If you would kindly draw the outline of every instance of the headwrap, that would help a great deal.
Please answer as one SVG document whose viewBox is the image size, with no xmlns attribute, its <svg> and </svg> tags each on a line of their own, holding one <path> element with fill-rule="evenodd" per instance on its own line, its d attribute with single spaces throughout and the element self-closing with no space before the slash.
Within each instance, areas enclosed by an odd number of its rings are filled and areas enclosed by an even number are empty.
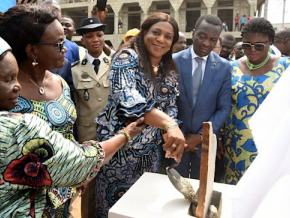
<svg viewBox="0 0 290 218">
<path fill-rule="evenodd" d="M 7 42 L 0 37 L 0 57 L 5 51 L 10 50 L 11 50 L 11 48 Z"/>
</svg>

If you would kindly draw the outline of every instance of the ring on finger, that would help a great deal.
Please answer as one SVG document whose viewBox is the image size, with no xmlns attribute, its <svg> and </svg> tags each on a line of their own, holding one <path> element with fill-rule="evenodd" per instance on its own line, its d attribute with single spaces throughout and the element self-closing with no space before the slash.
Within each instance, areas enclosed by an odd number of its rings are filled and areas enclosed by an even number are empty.
<svg viewBox="0 0 290 218">
<path fill-rule="evenodd" d="M 172 145 L 173 148 L 176 148 L 177 146 L 174 142 Z"/>
</svg>

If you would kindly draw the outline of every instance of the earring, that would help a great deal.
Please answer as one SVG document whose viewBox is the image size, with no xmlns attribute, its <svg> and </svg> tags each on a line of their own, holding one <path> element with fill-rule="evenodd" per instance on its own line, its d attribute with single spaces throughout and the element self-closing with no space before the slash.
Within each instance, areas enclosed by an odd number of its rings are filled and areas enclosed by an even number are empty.
<svg viewBox="0 0 290 218">
<path fill-rule="evenodd" d="M 38 66 L 38 62 L 34 59 L 32 63 L 32 65 L 34 68 L 37 64 Z"/>
</svg>

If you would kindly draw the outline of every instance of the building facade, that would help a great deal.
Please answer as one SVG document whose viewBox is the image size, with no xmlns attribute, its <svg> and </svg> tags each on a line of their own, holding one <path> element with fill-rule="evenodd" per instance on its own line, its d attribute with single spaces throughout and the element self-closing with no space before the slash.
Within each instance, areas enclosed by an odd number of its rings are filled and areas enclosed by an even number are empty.
<svg viewBox="0 0 290 218">
<path fill-rule="evenodd" d="M 179 25 L 180 31 L 184 33 L 188 40 L 188 44 L 191 44 L 191 39 L 192 31 L 197 20 L 201 15 L 208 14 L 213 14 L 218 16 L 221 20 L 227 24 L 229 32 L 233 34 L 236 38 L 240 38 L 240 32 L 234 32 L 234 19 L 237 13 L 241 16 L 245 15 L 247 16 L 254 17 L 256 12 L 266 0 L 108 0 L 107 3 L 108 12 L 107 17 L 104 22 L 107 24 L 106 33 L 106 42 L 116 48 L 118 47 L 126 31 L 133 28 L 139 28 L 143 20 L 149 15 L 155 12 L 166 12 L 175 18 Z M 79 27 L 82 19 L 91 16 L 91 11 L 97 0 L 57 0 L 62 9 L 62 14 L 70 16 L 75 21 L 77 29 Z M 72 39 L 75 41 L 80 41 L 80 36 L 76 36 Z"/>
</svg>

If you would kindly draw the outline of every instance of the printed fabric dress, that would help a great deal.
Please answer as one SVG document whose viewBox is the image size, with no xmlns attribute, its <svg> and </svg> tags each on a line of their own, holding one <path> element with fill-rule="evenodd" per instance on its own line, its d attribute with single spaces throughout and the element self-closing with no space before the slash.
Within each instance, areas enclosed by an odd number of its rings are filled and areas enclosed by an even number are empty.
<svg viewBox="0 0 290 218">
<path fill-rule="evenodd" d="M 104 152 L 99 143 L 91 141 L 82 146 L 76 145 L 69 140 L 64 139 L 61 134 L 52 130 L 46 122 L 36 116 L 29 114 L 22 115 L 6 112 L 0 112 L 0 146 L 1 150 L 0 155 L 0 217 L 39 218 L 43 217 L 43 211 L 47 204 L 47 187 L 63 187 L 75 185 L 81 185 L 95 176 L 102 164 L 104 159 Z"/>
<path fill-rule="evenodd" d="M 110 74 L 110 91 L 107 105 L 96 119 L 97 125 L 97 139 L 102 141 L 112 137 L 117 132 L 124 127 L 124 122 L 130 118 L 142 117 L 147 112 L 155 108 L 164 112 L 174 119 L 177 117 L 176 99 L 179 93 L 176 74 L 172 72 L 169 77 L 163 78 L 158 73 L 156 85 L 150 82 L 148 77 L 144 76 L 144 71 L 140 70 L 138 56 L 135 51 L 129 49 L 118 52 L 113 59 Z M 151 126 L 147 126 L 140 135 L 133 139 L 133 142 L 128 149 L 124 148 L 120 149 L 112 158 L 110 162 L 102 167 L 96 178 L 96 218 L 107 217 L 108 211 L 137 180 L 145 172 L 158 172 L 163 162 L 164 154 L 161 146 L 163 143 L 162 135 L 160 129 Z"/>
<path fill-rule="evenodd" d="M 287 67 L 290 65 L 290 59 L 280 58 L 271 71 L 268 72 L 263 75 L 253 77 L 242 73 L 238 66 L 238 61 L 234 61 L 232 64 L 233 68 L 232 73 L 232 108 L 231 113 L 226 122 L 224 148 L 225 156 L 224 160 L 225 168 L 225 172 L 222 179 L 223 182 L 229 184 L 237 184 L 247 169 L 255 159 L 258 153 L 250 130 L 248 122 L 258 108 L 262 103 Z"/>
<path fill-rule="evenodd" d="M 56 131 L 62 134 L 64 138 L 75 142 L 73 135 L 73 125 L 76 119 L 76 110 L 74 104 L 71 99 L 69 87 L 65 81 L 59 76 L 63 87 L 61 96 L 53 100 L 47 101 L 36 101 L 27 99 L 19 95 L 19 101 L 16 105 L 12 112 L 25 114 L 26 113 L 30 113 L 35 115 L 39 117 L 48 123 L 52 130 Z M 62 187 L 64 188 L 56 188 L 48 190 L 48 195 L 50 199 L 52 206 L 46 209 L 44 213 L 44 217 L 50 217 L 54 216 L 59 217 L 66 217 L 67 212 L 69 203 L 67 200 L 71 199 L 75 195 L 76 191 L 75 188 L 67 187 L 68 188 Z M 57 208 L 61 208 L 57 210 L 53 210 Z"/>
</svg>

